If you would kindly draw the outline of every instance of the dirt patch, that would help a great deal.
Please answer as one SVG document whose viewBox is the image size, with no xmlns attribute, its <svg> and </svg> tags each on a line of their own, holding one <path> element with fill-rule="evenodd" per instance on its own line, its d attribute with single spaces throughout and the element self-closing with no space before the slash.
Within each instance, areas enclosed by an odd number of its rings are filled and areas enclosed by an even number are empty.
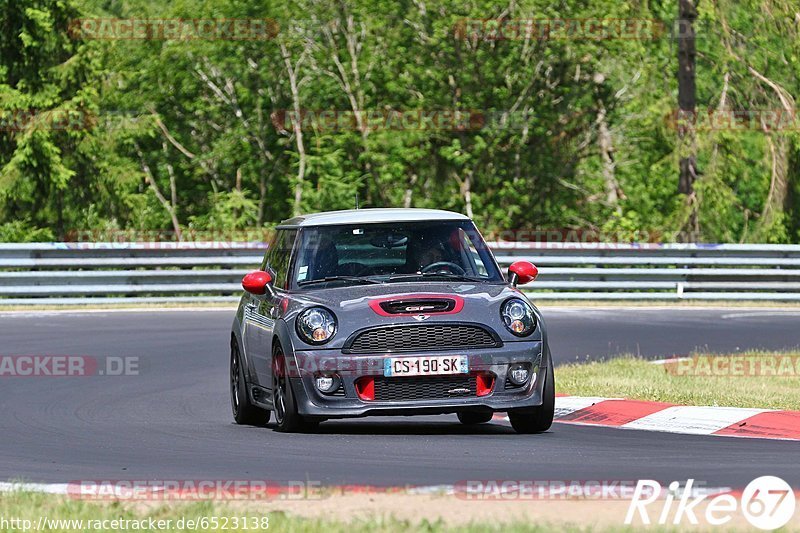
<svg viewBox="0 0 800 533">
<path fill-rule="evenodd" d="M 397 493 L 332 494 L 306 499 L 281 498 L 265 501 L 235 501 L 225 503 L 228 508 L 256 513 L 283 512 L 291 516 L 340 522 L 367 521 L 379 519 L 394 519 L 418 525 L 424 522 L 434 523 L 439 522 L 448 527 L 459 527 L 474 524 L 490 525 L 515 524 L 549 526 L 561 529 L 570 526 L 603 531 L 624 529 L 626 516 L 630 505 L 628 500 L 524 499 L 509 500 L 493 499 L 474 500 L 460 495 L 437 493 L 429 494 Z M 672 502 L 665 526 L 656 526 L 666 501 L 661 499 L 648 506 L 651 530 L 707 530 L 718 529 L 706 521 L 707 499 L 693 508 L 698 521 L 698 526 L 692 526 L 685 516 L 678 526 L 672 524 L 678 505 L 678 501 Z M 725 530 L 750 531 L 754 529 L 738 509 L 724 526 Z M 800 512 L 798 512 L 784 530 L 800 532 Z M 162 506 L 164 502 L 135 503 L 140 512 Z M 630 527 L 639 529 L 646 527 L 637 513 Z"/>
</svg>

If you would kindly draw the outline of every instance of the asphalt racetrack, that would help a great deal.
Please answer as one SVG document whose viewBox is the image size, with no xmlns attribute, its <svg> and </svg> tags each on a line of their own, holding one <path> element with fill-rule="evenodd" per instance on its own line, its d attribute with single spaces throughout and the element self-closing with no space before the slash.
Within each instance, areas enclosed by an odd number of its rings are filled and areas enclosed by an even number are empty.
<svg viewBox="0 0 800 533">
<path fill-rule="evenodd" d="M 0 313 L 0 355 L 78 355 L 140 358 L 139 375 L 71 377 L 0 377 L 0 481 L 67 482 L 81 480 L 233 480 L 316 481 L 327 484 L 420 485 L 451 484 L 466 480 L 632 480 L 649 477 L 663 482 L 693 478 L 710 486 L 743 486 L 755 477 L 772 473 L 800 488 L 799 442 L 684 435 L 557 424 L 546 435 L 517 435 L 506 423 L 496 422 L 473 428 L 461 426 L 455 416 L 400 418 L 371 418 L 323 423 L 318 434 L 281 434 L 272 429 L 236 426 L 231 419 L 228 386 L 229 330 L 233 311 L 198 310 L 161 312 Z M 694 349 L 716 352 L 790 348 L 800 346 L 800 310 L 754 309 L 649 309 L 544 307 L 556 363 L 634 353 L 653 358 L 685 354 Z"/>
</svg>

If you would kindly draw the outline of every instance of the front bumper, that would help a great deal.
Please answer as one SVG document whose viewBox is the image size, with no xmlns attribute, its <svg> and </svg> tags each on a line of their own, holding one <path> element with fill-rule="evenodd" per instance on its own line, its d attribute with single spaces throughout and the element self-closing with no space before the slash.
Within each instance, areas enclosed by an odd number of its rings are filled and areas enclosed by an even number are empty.
<svg viewBox="0 0 800 533">
<path fill-rule="evenodd" d="M 299 351 L 294 354 L 294 368 L 289 370 L 299 413 L 303 415 L 330 418 L 355 417 L 373 415 L 396 415 L 441 414 L 470 410 L 503 411 L 518 408 L 534 407 L 542 404 L 542 392 L 544 383 L 545 369 L 550 363 L 548 350 L 544 349 L 541 341 L 508 342 L 500 348 L 474 350 L 392 354 L 383 355 L 345 354 L 336 350 L 321 350 Z M 494 375 L 494 385 L 491 392 L 484 396 L 462 396 L 422 399 L 388 401 L 359 399 L 354 382 L 360 378 L 372 376 L 383 377 L 384 360 L 388 357 L 412 357 L 421 356 L 451 355 L 465 355 L 469 357 L 470 372 Z M 527 384 L 520 387 L 506 387 L 508 366 L 515 363 L 529 363 L 533 372 Z M 319 374 L 338 373 L 343 383 L 338 395 L 321 394 L 314 385 L 314 378 Z M 423 377 L 395 377 L 399 380 L 426 379 Z"/>
</svg>

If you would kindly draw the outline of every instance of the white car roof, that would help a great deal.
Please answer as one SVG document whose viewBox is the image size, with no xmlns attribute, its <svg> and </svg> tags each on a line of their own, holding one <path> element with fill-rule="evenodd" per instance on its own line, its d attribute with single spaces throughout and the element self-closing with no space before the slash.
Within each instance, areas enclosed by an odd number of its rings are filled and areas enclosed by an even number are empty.
<svg viewBox="0 0 800 533">
<path fill-rule="evenodd" d="M 366 208 L 364 209 L 335 211 L 301 215 L 284 221 L 277 227 L 306 227 L 310 226 L 358 224 L 427 221 L 462 221 L 470 219 L 462 214 L 444 210 L 408 208 Z"/>
</svg>

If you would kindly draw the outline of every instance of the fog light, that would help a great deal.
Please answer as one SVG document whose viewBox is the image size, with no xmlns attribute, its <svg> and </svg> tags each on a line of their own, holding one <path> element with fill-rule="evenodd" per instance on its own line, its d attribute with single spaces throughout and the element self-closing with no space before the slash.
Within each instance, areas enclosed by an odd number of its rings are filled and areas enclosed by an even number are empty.
<svg viewBox="0 0 800 533">
<path fill-rule="evenodd" d="M 508 376 L 511 382 L 515 385 L 520 386 L 526 383 L 528 380 L 530 372 L 527 365 L 521 364 L 517 364 L 509 366 Z"/>
<path fill-rule="evenodd" d="M 335 376 L 317 376 L 315 379 L 315 386 L 321 393 L 327 394 L 333 392 L 338 388 L 339 382 L 338 378 Z"/>
</svg>

